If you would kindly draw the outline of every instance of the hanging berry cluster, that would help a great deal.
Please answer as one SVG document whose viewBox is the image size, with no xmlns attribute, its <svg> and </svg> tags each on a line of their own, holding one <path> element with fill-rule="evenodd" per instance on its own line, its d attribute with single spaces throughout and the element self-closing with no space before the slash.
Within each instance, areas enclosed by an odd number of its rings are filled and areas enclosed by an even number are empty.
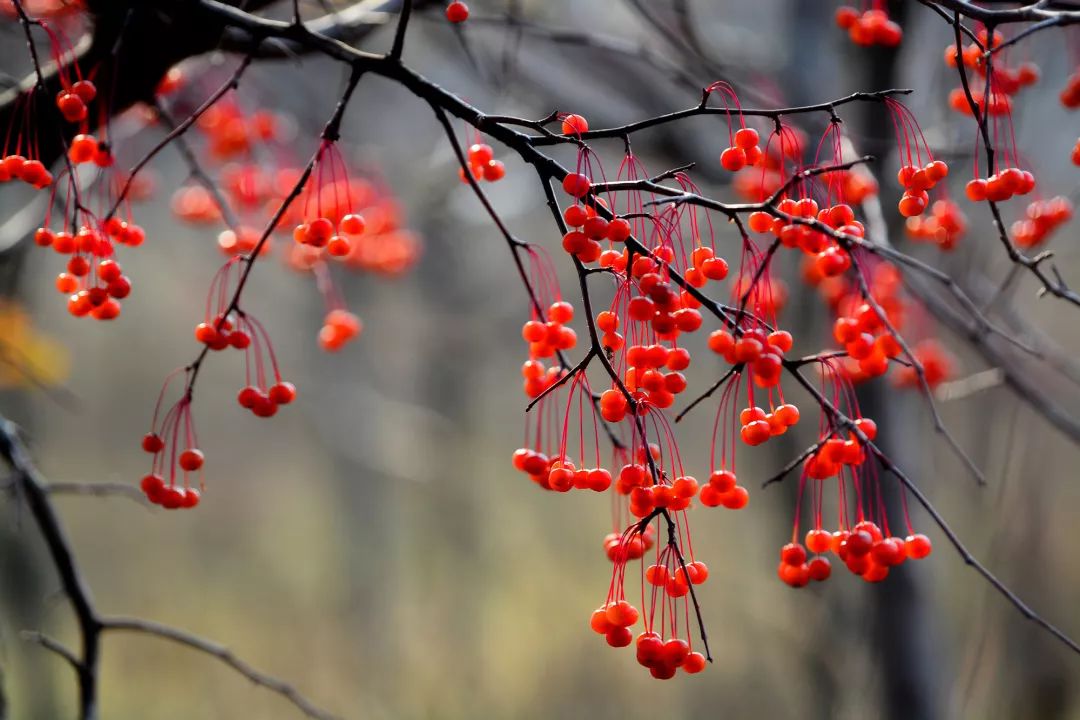
<svg viewBox="0 0 1080 720">
<path fill-rule="evenodd" d="M 848 432 L 826 413 L 821 414 L 821 438 L 803 464 L 791 541 L 780 549 L 779 578 L 791 587 L 802 587 L 813 581 L 822 582 L 831 576 L 831 566 L 827 554 L 832 553 L 854 574 L 869 582 L 880 582 L 887 577 L 891 569 L 909 560 L 923 559 L 931 553 L 930 539 L 912 530 L 905 493 L 901 495 L 904 520 L 908 532 L 905 538 L 891 536 L 876 464 L 868 459 L 862 440 L 871 441 L 877 436 L 877 426 L 871 419 L 860 417 L 850 385 L 832 359 L 821 360 L 822 390 L 831 394 L 834 407 L 845 409 L 848 415 L 856 418 Z M 823 527 L 823 510 L 826 485 L 834 480 L 836 485 L 837 529 L 831 532 Z M 813 520 L 812 528 L 805 533 L 805 545 L 799 542 L 800 517 L 804 503 L 809 504 Z"/>
<path fill-rule="evenodd" d="M 474 179 L 479 181 L 496 182 L 502 179 L 506 172 L 504 164 L 494 158 L 494 150 L 490 145 L 479 141 L 479 134 L 476 133 L 477 141 L 468 148 L 468 161 L 470 173 Z M 464 169 L 459 169 L 459 176 L 463 182 L 468 182 Z"/>
<path fill-rule="evenodd" d="M 861 46 L 874 46 L 895 47 L 901 42 L 903 35 L 902 28 L 895 22 L 889 19 L 885 0 L 873 0 L 873 7 L 862 11 L 850 6 L 842 6 L 835 12 L 835 21 L 838 27 L 847 31 L 850 39 L 855 44 Z"/>
<path fill-rule="evenodd" d="M 158 398 L 151 424 L 151 429 L 143 438 L 141 443 L 143 450 L 153 456 L 151 472 L 142 478 L 140 487 L 150 502 L 168 509 L 194 508 L 198 504 L 205 487 L 203 482 L 202 469 L 205 459 L 199 445 L 191 413 L 191 368 L 175 371 L 167 377 Z M 162 405 L 170 384 L 182 371 L 186 374 L 186 382 L 182 397 L 162 416 Z M 198 488 L 192 484 L 190 476 L 198 472 Z"/>
<path fill-rule="evenodd" d="M 1037 83 L 1040 78 L 1039 66 L 1029 60 L 1012 67 L 1007 64 L 1007 51 L 997 52 L 996 49 L 1006 41 L 1000 30 L 990 34 L 983 27 L 975 34 L 979 44 L 972 42 L 962 47 L 958 53 L 956 44 L 951 44 L 945 49 L 944 59 L 947 67 L 958 69 L 958 55 L 964 68 L 974 71 L 979 80 L 969 84 L 968 90 L 980 113 L 995 116 L 1011 115 L 1013 107 L 1013 97 L 1021 90 Z M 970 116 L 972 112 L 971 104 L 963 87 L 951 89 L 949 96 L 949 107 L 955 111 Z M 995 51 L 995 60 L 991 71 L 985 59 L 985 53 Z"/>
</svg>

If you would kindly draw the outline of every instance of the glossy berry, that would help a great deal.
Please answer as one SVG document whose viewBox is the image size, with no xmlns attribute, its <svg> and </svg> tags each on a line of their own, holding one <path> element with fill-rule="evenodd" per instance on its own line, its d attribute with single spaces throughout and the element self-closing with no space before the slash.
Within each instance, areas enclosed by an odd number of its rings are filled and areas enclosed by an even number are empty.
<svg viewBox="0 0 1080 720">
<path fill-rule="evenodd" d="M 452 23 L 461 23 L 468 19 L 469 11 L 467 4 L 458 0 L 456 0 L 448 5 L 445 12 L 447 19 Z"/>
</svg>

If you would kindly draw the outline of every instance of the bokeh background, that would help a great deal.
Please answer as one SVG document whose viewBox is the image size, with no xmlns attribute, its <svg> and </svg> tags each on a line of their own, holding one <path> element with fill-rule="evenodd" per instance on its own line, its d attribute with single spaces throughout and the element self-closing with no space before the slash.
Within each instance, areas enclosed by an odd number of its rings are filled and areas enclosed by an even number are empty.
<svg viewBox="0 0 1080 720">
<path fill-rule="evenodd" d="M 936 544 L 931 560 L 905 565 L 876 587 L 838 571 L 829 582 L 794 591 L 775 578 L 776 552 L 791 530 L 794 486 L 757 487 L 812 440 L 810 425 L 739 458 L 752 498 L 746 512 L 692 512 L 694 547 L 712 572 L 700 595 L 716 662 L 702 675 L 659 682 L 587 629 L 588 616 L 605 597 L 611 570 L 600 544 L 610 525 L 607 497 L 546 494 L 509 466 L 525 421 L 520 381 L 526 300 L 505 245 L 466 186 L 427 105 L 374 76 L 362 82 L 344 125 L 343 150 L 353 166 L 376 174 L 399 200 L 407 225 L 425 237 L 424 257 L 403 279 L 337 273 L 348 303 L 366 322 L 363 337 L 338 355 L 323 354 L 314 341 L 324 308 L 310 278 L 282 267 L 278 253 L 257 266 L 244 306 L 263 320 L 300 399 L 269 422 L 245 414 L 232 400 L 243 379 L 240 357 L 212 356 L 199 380 L 194 413 L 207 462 L 208 491 L 196 512 L 166 513 L 120 498 L 61 497 L 56 501 L 101 612 L 152 618 L 218 640 L 260 669 L 286 679 L 317 703 L 349 718 L 641 718 L 650 717 L 847 718 L 1080 718 L 1080 659 L 1022 617 L 964 563 L 920 509 L 912 519 Z M 414 19 L 406 60 L 432 79 L 490 111 L 539 118 L 554 109 L 583 113 L 598 127 L 694 104 L 709 81 L 730 79 L 749 105 L 819 102 L 859 90 L 914 86 L 909 102 L 931 143 L 953 162 L 954 179 L 966 176 L 975 127 L 944 107 L 955 77 L 940 60 L 952 28 L 914 1 L 897 8 L 906 34 L 899 54 L 856 49 L 832 23 L 833 2 L 691 2 L 699 49 L 688 43 L 675 3 L 563 0 L 514 2 L 527 24 L 519 39 L 505 29 L 505 3 L 477 1 L 463 36 L 449 29 L 438 6 Z M 41 333 L 61 343 L 69 370 L 60 388 L 10 387 L 0 392 L 0 409 L 26 428 L 42 470 L 51 480 L 137 483 L 148 463 L 138 446 L 164 375 L 191 360 L 208 280 L 221 261 L 214 228 L 191 228 L 171 215 L 169 197 L 188 175 L 178 155 L 168 150 L 152 165 L 158 191 L 135 210 L 149 240 L 122 260 L 137 289 L 111 326 L 71 319 L 52 287 L 56 256 L 24 245 L 4 253 L 4 285 Z M 980 489 L 934 433 L 922 400 L 879 381 L 863 398 L 892 451 L 978 557 L 1032 605 L 1073 637 L 1080 635 L 1080 565 L 1076 562 L 1077 447 L 1020 396 L 1000 383 L 941 403 L 944 419 L 990 480 Z M 6 495 L 0 520 L 0 667 L 11 718 L 72 718 L 76 686 L 67 666 L 19 634 L 35 627 L 75 643 L 70 614 L 26 509 Z M 110 719 L 295 718 L 297 709 L 203 655 L 150 637 L 117 634 L 104 640 L 102 714 Z M 1075 62 L 1065 31 L 1050 31 L 1015 51 L 1041 64 L 1043 81 L 1021 97 L 1015 117 L 1018 145 L 1038 174 L 1044 195 L 1075 193 L 1077 176 L 1066 155 L 1079 124 L 1055 100 Z M 863 106 L 841 111 L 857 148 L 885 155 L 881 197 L 897 244 L 947 270 L 975 294 L 1001 281 L 1009 266 L 980 208 L 964 206 L 973 227 L 950 257 L 909 244 L 896 227 L 892 126 Z M 294 161 L 306 160 L 342 86 L 341 69 L 316 58 L 259 65 L 237 95 L 246 108 L 277 108 L 295 116 Z M 653 172 L 694 160 L 706 192 L 731 198 L 716 159 L 728 135 L 713 117 L 693 120 L 635 136 L 635 150 Z M 1080 348 L 1076 310 L 1056 300 L 1036 298 L 1032 281 L 1022 277 L 1006 294 L 995 317 L 1021 337 L 1040 332 L 1073 358 Z M 556 249 L 559 240 L 531 169 L 498 150 L 508 177 L 485 188 L 520 238 Z M 784 318 L 808 353 L 829 344 L 826 310 L 800 283 L 791 257 L 776 265 L 794 293 Z M 708 409 L 679 425 L 677 437 L 694 475 L 707 475 Z M 1015 359 L 1069 410 L 1077 409 L 1076 387 L 1041 363 Z M 235 61 L 205 57 L 191 65 L 190 98 L 204 97 Z M 960 379 L 989 368 L 980 354 L 927 318 L 926 332 L 941 335 L 957 356 Z M 19 36 L 7 23 L 0 30 L 0 70 L 17 76 L 28 70 Z M 1052 247 L 1065 278 L 1080 274 L 1075 222 L 1059 231 Z M 543 26 L 617 38 L 624 53 L 540 31 Z M 119 157 L 129 165 L 161 135 L 155 128 L 135 131 Z M 14 217 L 31 195 L 6 185 L 0 191 L 0 219 Z M 721 369 L 706 359 L 690 370 L 691 388 L 705 388 Z M 621 145 L 598 146 L 609 172 L 617 168 Z M 735 251 L 736 236 L 720 223 L 719 237 Z M 385 31 L 364 40 L 373 49 L 388 43 Z M 803 126 L 816 138 L 822 117 Z"/>
</svg>

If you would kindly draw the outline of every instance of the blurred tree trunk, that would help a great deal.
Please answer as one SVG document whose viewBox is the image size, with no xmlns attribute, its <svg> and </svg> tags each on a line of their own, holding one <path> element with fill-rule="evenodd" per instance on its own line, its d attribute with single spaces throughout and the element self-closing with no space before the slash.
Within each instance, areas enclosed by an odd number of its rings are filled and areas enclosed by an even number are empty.
<svg viewBox="0 0 1080 720">
<path fill-rule="evenodd" d="M 7 622 L 0 629 L 0 679 L 10 685 L 0 689 L 0 720 L 10 717 L 51 718 L 61 716 L 57 703 L 56 660 L 48 652 L 21 639 L 20 634 L 24 629 L 43 627 L 50 605 L 41 601 L 52 592 L 56 582 L 49 563 L 42 553 L 31 518 L 22 504 L 17 488 L 13 488 L 7 499 L 6 521 L 0 524 L 0 593 L 4 606 L 1 615 Z M 6 252 L 0 252 L 0 302 L 19 301 L 20 284 L 29 245 L 20 243 Z M 0 391 L 0 411 L 28 428 L 28 404 L 22 390 Z M 14 707 L 6 694 L 18 682 L 22 690 Z M 15 672 L 8 663 L 16 660 L 19 667 Z"/>
</svg>

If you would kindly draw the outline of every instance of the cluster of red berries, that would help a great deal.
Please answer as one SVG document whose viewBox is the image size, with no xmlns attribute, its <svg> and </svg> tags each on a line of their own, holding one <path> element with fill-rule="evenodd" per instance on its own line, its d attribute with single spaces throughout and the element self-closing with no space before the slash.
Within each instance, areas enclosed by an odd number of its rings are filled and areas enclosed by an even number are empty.
<svg viewBox="0 0 1080 720">
<path fill-rule="evenodd" d="M 994 64 L 992 81 L 993 93 L 1008 96 L 1014 95 L 1022 89 L 1038 82 L 1040 78 L 1040 69 L 1034 62 L 1026 61 L 1012 67 L 1006 64 L 1003 53 L 998 53 Z M 973 42 L 966 45 L 961 51 L 961 58 L 964 66 L 985 78 L 987 67 L 984 58 L 984 52 L 988 51 L 1004 42 L 1004 35 L 996 30 L 991 38 L 984 27 L 975 34 L 982 47 Z M 964 111 L 954 99 L 958 96 L 970 115 L 970 109 L 962 88 L 956 88 L 950 95 L 950 105 L 957 110 Z M 944 55 L 945 64 L 952 69 L 957 69 L 956 44 L 950 44 L 946 49 Z M 981 99 L 981 91 L 972 87 L 973 96 L 978 93 L 977 99 Z"/>
<path fill-rule="evenodd" d="M 940 342 L 932 338 L 927 338 L 916 343 L 912 348 L 912 355 L 915 361 L 922 367 L 925 380 L 927 385 L 931 390 L 935 389 L 943 382 L 953 376 L 954 372 L 955 360 Z M 895 384 L 899 387 L 920 387 L 920 381 L 914 367 L 900 367 L 894 378 Z"/>
<path fill-rule="evenodd" d="M 736 175 L 733 186 L 738 195 L 751 202 L 760 202 L 781 188 L 786 181 L 789 163 L 799 164 L 807 147 L 807 136 L 802 130 L 783 124 L 780 130 L 771 133 L 760 156 L 755 164 L 748 163 L 744 170 Z M 738 146 L 732 134 L 731 145 Z M 744 121 L 740 115 L 740 123 Z"/>
<path fill-rule="evenodd" d="M 344 308 L 334 308 L 327 313 L 318 334 L 318 343 L 323 350 L 330 352 L 335 352 L 343 348 L 346 344 L 360 335 L 363 328 L 363 324 L 359 317 Z"/>
<path fill-rule="evenodd" d="M 701 503 L 707 507 L 715 507 L 722 506 L 728 509 L 738 510 L 747 506 L 749 499 L 749 494 L 746 488 L 738 484 L 736 474 L 728 470 L 721 469 L 711 472 L 707 483 L 701 486 L 699 496 Z M 785 406 L 791 408 L 795 406 Z"/>
<path fill-rule="evenodd" d="M 548 480 L 554 459 L 539 451 L 529 448 L 519 448 L 513 453 L 512 464 L 515 469 L 526 474 L 536 484 L 546 490 L 551 490 Z M 587 476 L 583 479 L 587 485 Z"/>
<path fill-rule="evenodd" d="M 1006 116 L 1011 114 L 1013 106 L 1011 97 L 1007 94 L 991 91 L 989 103 L 985 97 L 983 91 L 977 88 L 969 88 L 971 97 L 980 113 L 992 116 Z M 955 111 L 965 115 L 972 116 L 971 103 L 967 100 L 967 95 L 962 88 L 954 88 L 950 93 L 948 99 L 949 106 Z"/>
<path fill-rule="evenodd" d="M 1036 247 L 1044 242 L 1057 228 L 1071 219 L 1073 214 L 1073 205 L 1065 196 L 1057 196 L 1047 200 L 1035 200 L 1028 205 L 1025 212 L 1025 219 L 1019 220 L 1013 223 L 1011 230 L 1012 237 L 1017 246 L 1027 249 Z"/>
<path fill-rule="evenodd" d="M 523 386 L 526 396 L 530 398 L 536 398 L 549 387 L 560 379 L 564 371 L 557 364 L 546 369 L 542 361 L 535 359 L 529 359 L 522 365 Z"/>
<path fill-rule="evenodd" d="M 942 250 L 947 251 L 952 250 L 967 230 L 967 219 L 956 203 L 947 199 L 934 201 L 929 217 L 917 216 L 908 217 L 906 221 L 906 231 L 908 236 L 914 240 L 932 243 Z"/>
<path fill-rule="evenodd" d="M 168 485 L 162 477 L 154 472 L 143 477 L 140 487 L 150 503 L 169 509 L 194 508 L 199 502 L 201 493 L 197 488 Z M 202 465 L 202 452 L 196 449 L 188 449 L 180 454 L 180 464 L 197 469 Z"/>
<path fill-rule="evenodd" d="M 708 339 L 708 347 L 715 353 L 723 357 L 729 364 L 736 365 L 740 364 L 748 366 L 753 372 L 755 383 L 760 387 L 774 387 L 779 383 L 785 353 L 791 349 L 793 341 L 790 333 L 782 330 L 767 332 L 763 328 L 741 329 L 738 337 L 728 330 L 720 329 L 712 332 Z"/>
<path fill-rule="evenodd" d="M 235 282 L 239 281 L 241 266 L 239 258 L 232 258 L 214 275 L 208 295 L 206 317 L 195 327 L 195 339 L 211 350 L 220 351 L 230 347 L 245 352 L 245 384 L 238 394 L 239 405 L 259 417 L 270 417 L 276 414 L 278 406 L 290 404 L 296 398 L 296 388 L 290 383 L 282 380 L 275 353 L 266 329 L 255 317 L 237 308 L 229 313 L 229 298 Z M 273 382 L 268 382 L 267 359 L 272 372 Z"/>
<path fill-rule="evenodd" d="M 658 259 L 647 256 L 635 256 L 627 274 L 634 280 L 641 294 L 629 299 L 626 305 L 626 314 L 629 320 L 641 323 L 661 340 L 674 341 L 683 333 L 693 333 L 702 326 L 702 318 L 699 309 L 700 303 L 687 291 L 679 291 L 673 282 L 663 276 L 667 266 L 674 262 L 675 251 L 668 245 L 660 245 L 653 248 L 652 254 Z M 614 350 L 624 347 L 624 338 L 619 332 L 605 333 L 604 346 Z M 617 271 L 626 272 L 630 252 L 624 250 L 620 257 L 613 258 L 611 267 Z M 721 261 L 710 264 L 710 274 L 717 276 L 723 273 L 726 262 L 709 254 L 708 258 Z M 696 281 L 711 279 L 703 271 Z M 628 356 L 635 346 L 631 345 L 625 349 Z M 651 360 L 660 360 L 658 350 Z M 699 259 L 706 258 L 704 253 L 698 255 Z"/>
<path fill-rule="evenodd" d="M 42 162 L 36 159 L 28 159 L 19 153 L 11 153 L 0 158 L 0 182 L 7 182 L 13 180 L 20 180 L 37 189 L 42 189 L 52 184 L 54 178 Z"/>
<path fill-rule="evenodd" d="M 116 162 L 107 143 L 101 143 L 91 134 L 78 134 L 72 139 L 68 151 L 68 157 L 74 165 L 92 163 L 101 168 L 111 167 Z"/>
<path fill-rule="evenodd" d="M 492 182 L 500 181 L 505 175 L 506 171 L 505 166 L 501 161 L 494 159 L 494 150 L 489 144 L 477 142 L 469 147 L 467 155 L 470 172 L 474 179 Z M 459 171 L 459 176 L 463 182 L 468 182 L 462 167 Z"/>
<path fill-rule="evenodd" d="M 613 647 L 626 647 L 632 642 L 633 636 L 630 627 L 637 623 L 641 613 L 632 605 L 624 599 L 609 603 L 596 610 L 590 618 L 590 627 L 599 634 L 605 635 L 608 644 Z"/>
<path fill-rule="evenodd" d="M 631 234 L 629 222 L 621 218 L 614 218 L 610 222 L 597 214 L 593 206 L 572 205 L 563 212 L 565 222 L 571 230 L 563 236 L 562 249 L 587 264 L 599 260 L 602 267 L 620 269 L 619 258 L 622 254 L 614 250 L 605 251 L 600 243 L 606 239 L 612 243 L 623 243 Z M 625 257 L 621 267 L 625 270 Z"/>
<path fill-rule="evenodd" d="M 452 23 L 461 23 L 468 19 L 469 15 L 469 9 L 467 5 L 460 0 L 455 0 L 446 7 L 445 13 L 448 20 Z"/>
<path fill-rule="evenodd" d="M 880 582 L 888 576 L 890 569 L 903 563 L 908 559 L 917 560 L 927 557 L 932 551 L 931 541 L 923 534 L 910 534 L 906 538 L 885 537 L 877 524 L 863 519 L 849 530 L 838 530 L 832 533 L 819 527 L 806 532 L 805 545 L 795 542 L 789 543 L 781 548 L 778 575 L 782 581 L 792 587 L 802 587 L 812 581 L 825 581 L 831 574 L 831 566 L 824 554 L 832 551 L 851 572 L 868 582 Z M 817 555 L 808 561 L 808 550 Z"/>
<path fill-rule="evenodd" d="M 901 42 L 903 35 L 902 28 L 894 21 L 890 20 L 885 10 L 880 8 L 868 9 L 861 13 L 853 7 L 843 6 L 837 9 L 835 16 L 835 21 L 838 27 L 847 31 L 850 39 L 854 44 L 861 46 L 869 46 L 878 45 L 888 47 L 895 47 Z M 875 3 L 876 6 L 884 3 Z"/>
<path fill-rule="evenodd" d="M 604 492 L 612 485 L 612 475 L 606 468 L 577 468 L 572 460 L 566 457 L 551 460 L 546 479 L 546 488 L 558 492 L 567 492 L 572 489 L 587 489 L 596 492 Z"/>
<path fill-rule="evenodd" d="M 764 211 L 752 212 L 748 219 L 749 228 L 756 233 L 772 233 L 784 247 L 801 249 L 811 260 L 813 271 L 818 277 L 834 277 L 844 274 L 850 268 L 851 262 L 848 252 L 826 234 L 799 222 L 794 222 L 795 218 L 813 219 L 846 235 L 860 238 L 866 234 L 861 222 L 856 219 L 851 206 L 845 203 L 819 208 L 818 203 L 810 197 L 798 199 L 786 198 L 777 203 L 777 210 L 793 219 L 776 218 Z"/>
<path fill-rule="evenodd" d="M 752 128 L 742 127 L 733 134 L 733 145 L 725 149 L 720 156 L 720 162 L 723 168 L 731 172 L 736 172 L 748 166 L 758 166 L 762 161 L 764 154 L 759 146 L 760 139 L 757 131 Z"/>
<path fill-rule="evenodd" d="M 197 120 L 197 125 L 208 140 L 208 151 L 212 159 L 223 160 L 250 155 L 257 142 L 267 142 L 278 138 L 281 133 L 282 123 L 275 114 L 267 110 L 256 110 L 250 113 L 245 111 L 240 104 L 231 98 L 226 98 L 206 110 Z"/>
<path fill-rule="evenodd" d="M 168 509 L 193 508 L 199 503 L 201 492 L 195 488 L 167 484 L 160 474 L 153 472 L 143 477 L 140 487 L 150 502 Z M 184 472 L 194 472 L 200 470 L 204 461 L 203 453 L 198 448 L 187 448 L 179 454 L 177 462 Z M 155 433 L 149 433 L 143 438 L 142 447 L 148 452 L 157 455 L 166 446 L 161 437 Z"/>
<path fill-rule="evenodd" d="M 293 235 L 294 239 L 297 243 L 315 248 L 325 248 L 328 254 L 335 257 L 348 255 L 352 249 L 352 238 L 363 233 L 365 228 L 365 222 L 362 216 L 358 214 L 348 214 L 343 216 L 337 224 L 327 217 L 317 217 L 296 226 Z"/>
<path fill-rule="evenodd" d="M 45 227 L 38 228 L 34 235 L 35 244 L 42 247 L 50 247 L 60 255 L 70 255 L 65 271 L 58 275 L 55 282 L 57 290 L 68 297 L 68 312 L 75 317 L 89 316 L 99 320 L 114 320 L 120 313 L 120 302 L 131 293 L 131 281 L 122 271 L 121 265 L 114 257 L 114 242 L 131 246 L 141 245 L 146 236 L 140 226 L 114 218 L 104 223 L 104 232 L 89 226 L 83 226 L 73 235 L 65 229 L 55 232 Z"/>
<path fill-rule="evenodd" d="M 57 94 L 56 103 L 58 108 L 65 119 L 71 123 L 79 123 L 85 121 L 88 116 L 88 106 L 96 96 L 96 88 L 92 82 L 83 78 L 65 87 Z"/>
<path fill-rule="evenodd" d="M 625 350 L 627 367 L 623 377 L 624 385 L 641 413 L 647 405 L 665 409 L 672 405 L 677 395 L 687 388 L 687 380 L 681 371 L 689 367 L 690 355 L 684 348 L 668 348 L 658 343 L 651 345 L 633 345 Z M 630 409 L 630 402 L 620 388 L 610 388 L 601 393 L 600 400 L 601 415 L 607 422 L 619 422 L 625 418 Z M 612 311 L 604 311 L 598 314 L 598 329 L 603 325 L 607 336 L 601 342 L 613 351 L 622 347 L 623 338 L 616 332 L 615 315 Z"/>
<path fill-rule="evenodd" d="M 755 446 L 765 443 L 772 437 L 784 434 L 791 427 L 797 424 L 800 419 L 800 412 L 796 406 L 786 403 L 774 408 L 771 413 L 758 406 L 745 407 L 739 414 L 741 440 L 748 445 Z"/>
<path fill-rule="evenodd" d="M 612 586 L 607 600 L 590 616 L 590 629 L 604 637 L 609 646 L 620 648 L 634 643 L 636 659 L 655 679 L 671 679 L 679 669 L 693 675 L 704 669 L 707 660 L 702 653 L 694 651 L 688 639 L 680 638 L 680 621 L 677 602 L 685 603 L 692 586 L 702 585 L 708 578 L 708 567 L 702 562 L 683 559 L 682 552 L 673 540 L 658 552 L 655 561 L 644 571 L 645 581 L 651 589 L 647 615 L 643 618 L 637 608 L 626 601 L 623 585 L 628 557 L 619 553 L 614 558 Z M 623 536 L 609 535 L 614 541 L 640 539 L 644 534 L 638 525 L 632 525 Z M 635 639 L 631 629 L 640 619 L 644 619 L 644 629 Z"/>
<path fill-rule="evenodd" d="M 1031 172 L 1014 167 L 1009 167 L 994 173 L 986 178 L 976 178 L 968 182 L 965 187 L 965 192 L 968 199 L 974 202 L 984 201 L 999 202 L 1007 201 L 1013 197 L 1027 195 L 1035 188 L 1035 178 Z"/>
<path fill-rule="evenodd" d="M 680 566 L 673 569 L 664 564 L 657 563 L 649 566 L 645 571 L 645 579 L 650 585 L 664 590 L 669 597 L 682 597 L 688 594 L 690 585 L 699 586 L 707 581 L 709 573 L 706 563 L 699 561 L 687 563 L 685 570 Z"/>
<path fill-rule="evenodd" d="M 604 552 L 608 559 L 614 563 L 640 559 L 650 550 L 654 547 L 656 534 L 653 525 L 648 525 L 641 533 L 636 532 L 628 534 L 610 533 L 605 536 L 602 544 Z"/>
<path fill-rule="evenodd" d="M 885 374 L 889 366 L 889 360 L 901 354 L 902 348 L 877 311 L 869 302 L 858 302 L 858 296 L 851 296 L 853 300 L 845 304 L 849 307 L 838 309 L 839 316 L 834 323 L 833 334 L 836 341 L 843 345 L 849 359 L 858 363 L 858 371 L 866 377 L 875 377 Z M 895 320 L 899 315 L 900 304 L 892 293 L 879 292 L 874 301 L 890 316 L 890 324 L 896 327 Z M 890 308 L 894 308 L 894 313 L 890 313 Z"/>
<path fill-rule="evenodd" d="M 577 343 L 577 333 L 567 324 L 573 320 L 574 312 L 573 306 L 565 301 L 557 301 L 549 306 L 547 323 L 538 320 L 528 320 L 522 327 L 522 337 L 529 344 L 529 359 L 548 358 L 555 356 L 558 351 L 573 349 Z M 530 380 L 538 380 L 534 369 L 529 370 L 531 377 L 526 377 L 526 394 L 536 397 L 529 392 L 539 386 Z M 542 392 L 542 387 L 536 395 Z"/>
<path fill-rule="evenodd" d="M 185 388 L 183 397 L 166 413 L 159 426 L 158 422 L 163 398 L 172 379 L 177 375 L 178 370 L 167 378 L 158 399 L 150 431 L 141 440 L 142 449 L 153 456 L 151 472 L 142 478 L 140 486 L 149 501 L 168 509 L 193 508 L 200 502 L 201 492 L 189 484 L 189 473 L 201 472 L 205 458 L 198 445 L 191 413 L 190 387 Z M 176 482 L 177 467 L 183 475 L 182 485 Z M 168 482 L 164 479 L 168 468 Z"/>
<path fill-rule="evenodd" d="M 865 461 L 865 452 L 856 433 L 851 433 L 848 439 L 834 436 L 828 437 L 821 442 L 819 448 L 804 461 L 804 470 L 807 476 L 816 480 L 822 480 L 839 475 L 844 466 L 855 467 L 859 466 Z M 877 432 L 876 422 L 868 418 L 859 418 L 854 421 L 855 427 L 871 442 L 876 436 Z"/>
<path fill-rule="evenodd" d="M 921 215 L 929 204 L 928 191 L 932 189 L 948 175 L 949 168 L 945 162 L 940 160 L 932 160 L 921 168 L 909 164 L 901 168 L 898 173 L 898 182 L 904 188 L 904 192 L 898 204 L 900 214 L 908 218 Z"/>
<path fill-rule="evenodd" d="M 652 483 L 650 473 L 644 466 L 637 464 L 628 464 L 621 469 L 619 476 L 619 488 L 631 487 L 629 495 L 629 513 L 635 517 L 644 518 L 659 508 L 679 511 L 687 509 L 698 492 L 699 485 L 696 479 L 690 476 L 677 477 L 670 485 L 666 476 L 661 475 L 659 483 Z"/>
</svg>

